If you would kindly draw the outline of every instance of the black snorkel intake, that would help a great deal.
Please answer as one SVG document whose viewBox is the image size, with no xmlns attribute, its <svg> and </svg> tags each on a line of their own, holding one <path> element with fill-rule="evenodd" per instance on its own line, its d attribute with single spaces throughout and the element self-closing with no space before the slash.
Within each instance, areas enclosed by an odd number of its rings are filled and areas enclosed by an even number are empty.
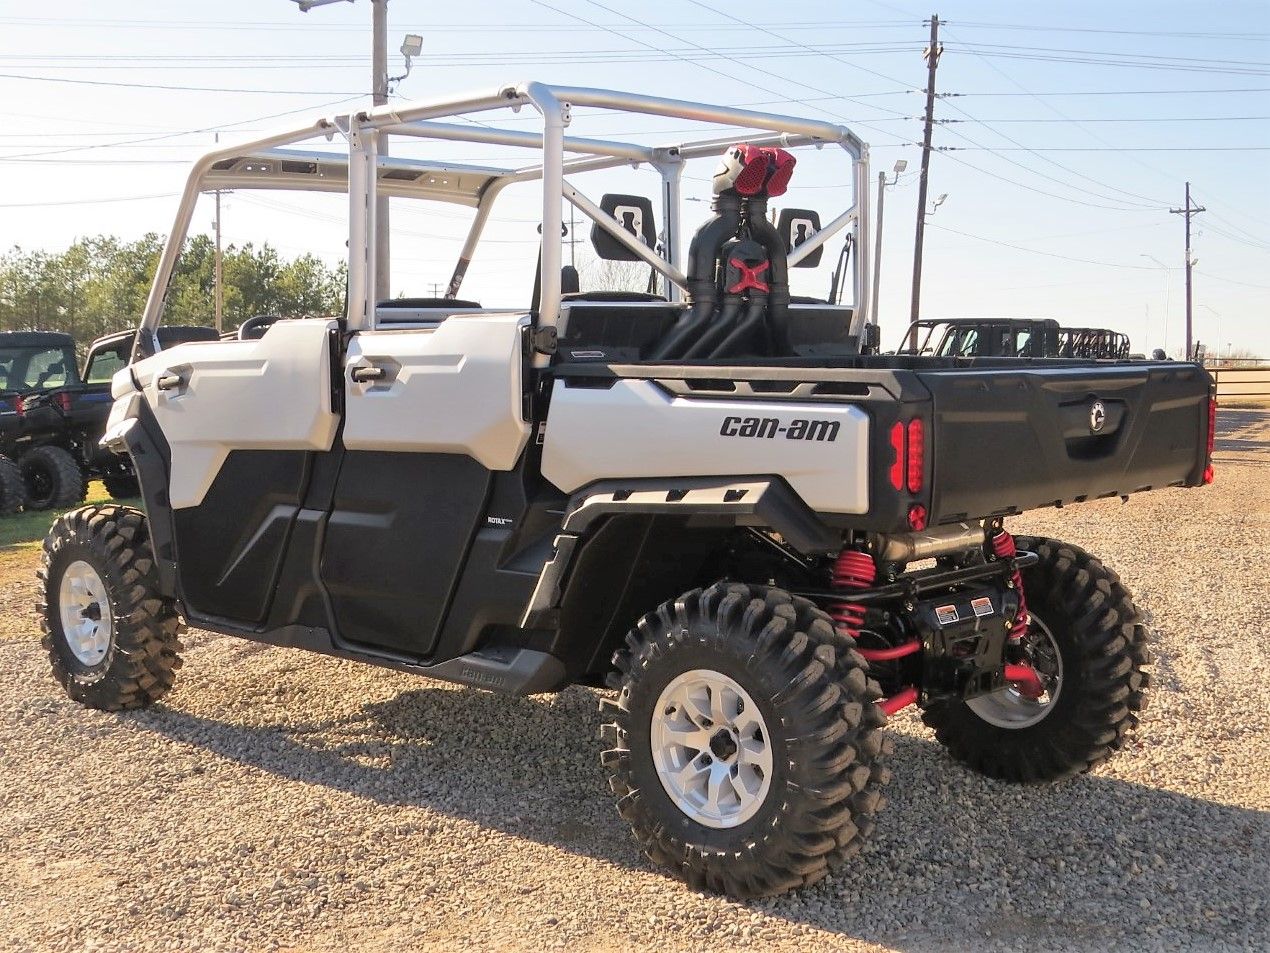
<svg viewBox="0 0 1270 953">
<path fill-rule="evenodd" d="M 686 283 L 691 306 L 651 355 L 656 359 L 722 358 L 757 350 L 778 354 L 786 348 L 785 329 L 790 298 L 786 250 L 779 232 L 766 218 L 768 197 L 785 193 L 796 159 L 783 149 L 740 144 L 727 149 L 714 176 L 714 215 L 698 229 L 691 243 Z"/>
</svg>

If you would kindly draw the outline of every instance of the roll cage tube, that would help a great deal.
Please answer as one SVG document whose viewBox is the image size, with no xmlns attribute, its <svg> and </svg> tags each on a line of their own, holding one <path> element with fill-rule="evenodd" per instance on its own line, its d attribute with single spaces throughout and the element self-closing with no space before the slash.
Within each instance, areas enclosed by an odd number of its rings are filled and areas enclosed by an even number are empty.
<svg viewBox="0 0 1270 953">
<path fill-rule="evenodd" d="M 456 297 L 498 195 L 510 184 L 541 180 L 543 235 L 561 235 L 562 200 L 567 200 L 665 277 L 670 300 L 679 300 L 685 284 L 680 184 L 684 161 L 716 155 L 735 141 L 786 148 L 840 144 L 852 162 L 854 203 L 787 256 L 791 265 L 803 260 L 848 225 L 853 228 L 855 305 L 851 333 L 859 334 L 869 309 L 871 256 L 867 146 L 846 127 L 821 121 L 602 89 L 559 87 L 530 82 L 494 91 L 343 114 L 207 153 L 191 169 L 148 296 L 132 357 L 133 361 L 160 349 L 156 333 L 165 306 L 168 289 L 200 192 L 226 187 L 338 192 L 349 194 L 349 287 L 347 325 L 352 332 L 374 327 L 375 198 L 382 195 L 453 202 L 476 209 L 446 292 Z M 582 173 L 645 163 L 660 174 L 664 218 L 661 255 L 629 234 L 565 177 Z M 662 116 L 756 131 L 663 146 L 566 136 L 574 107 Z M 380 135 L 504 145 L 542 151 L 541 163 L 517 168 L 480 167 L 380 156 Z M 561 241 L 542 241 L 540 264 L 542 279 L 537 321 L 546 327 L 555 325 L 560 301 Z M 501 129 L 485 124 L 468 126 L 440 120 L 506 108 L 517 111 L 528 104 L 540 115 L 541 133 Z M 330 141 L 338 134 L 347 142 L 347 160 L 334 153 L 289 151 L 282 148 L 319 137 Z M 427 183 L 427 171 L 442 172 L 460 184 L 441 186 Z"/>
</svg>

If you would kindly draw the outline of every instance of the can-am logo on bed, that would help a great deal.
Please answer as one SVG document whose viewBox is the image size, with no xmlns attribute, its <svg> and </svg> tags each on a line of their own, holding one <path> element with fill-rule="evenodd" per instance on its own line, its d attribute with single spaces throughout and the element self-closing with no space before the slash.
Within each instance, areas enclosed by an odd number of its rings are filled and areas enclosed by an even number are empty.
<svg viewBox="0 0 1270 953">
<path fill-rule="evenodd" d="M 830 442 L 836 441 L 840 428 L 840 422 L 835 420 L 817 420 L 796 418 L 785 424 L 779 418 L 726 416 L 723 420 L 719 433 L 726 437 L 741 437 L 773 439 L 782 435 L 785 439 Z"/>
</svg>

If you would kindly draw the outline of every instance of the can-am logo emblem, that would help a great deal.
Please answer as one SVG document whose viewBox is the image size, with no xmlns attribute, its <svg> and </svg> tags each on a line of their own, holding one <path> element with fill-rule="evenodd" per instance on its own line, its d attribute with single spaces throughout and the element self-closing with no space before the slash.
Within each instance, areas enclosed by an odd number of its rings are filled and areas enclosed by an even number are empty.
<svg viewBox="0 0 1270 953">
<path fill-rule="evenodd" d="M 1096 400 L 1090 405 L 1089 416 L 1089 427 L 1092 433 L 1096 433 L 1101 432 L 1105 425 L 1107 417 L 1106 409 L 1102 401 Z"/>
</svg>

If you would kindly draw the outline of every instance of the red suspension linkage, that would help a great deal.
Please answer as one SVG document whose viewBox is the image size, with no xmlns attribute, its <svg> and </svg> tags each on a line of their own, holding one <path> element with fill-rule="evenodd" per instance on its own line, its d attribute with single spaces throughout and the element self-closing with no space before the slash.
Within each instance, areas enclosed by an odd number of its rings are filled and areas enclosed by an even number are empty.
<svg viewBox="0 0 1270 953">
<path fill-rule="evenodd" d="M 1018 596 L 1018 610 L 1010 630 L 1009 638 L 1011 642 L 1017 642 L 1026 635 L 1029 619 L 1021 573 L 1015 568 L 1011 578 Z M 991 541 L 994 553 L 1001 559 L 1013 559 L 1017 554 L 1017 548 L 1013 536 L 1001 527 L 993 536 Z"/>
<path fill-rule="evenodd" d="M 852 590 L 863 590 L 872 586 L 876 578 L 876 566 L 871 556 L 858 550 L 843 549 L 834 565 L 833 588 Z M 829 611 L 837 626 L 857 641 L 864 621 L 865 605 L 844 600 L 830 605 Z M 921 649 L 921 640 L 913 640 L 898 646 L 882 649 L 857 648 L 861 655 L 870 662 L 890 661 L 915 653 Z M 915 688 L 907 687 L 891 697 L 880 700 L 877 704 L 889 715 L 917 701 L 918 694 Z"/>
<path fill-rule="evenodd" d="M 876 566 L 872 557 L 860 550 L 844 549 L 838 556 L 834 566 L 832 581 L 834 589 L 861 590 L 871 588 L 876 578 Z M 865 607 L 861 604 L 848 601 L 832 603 L 828 609 L 836 624 L 854 639 L 858 639 L 864 621 Z"/>
</svg>

